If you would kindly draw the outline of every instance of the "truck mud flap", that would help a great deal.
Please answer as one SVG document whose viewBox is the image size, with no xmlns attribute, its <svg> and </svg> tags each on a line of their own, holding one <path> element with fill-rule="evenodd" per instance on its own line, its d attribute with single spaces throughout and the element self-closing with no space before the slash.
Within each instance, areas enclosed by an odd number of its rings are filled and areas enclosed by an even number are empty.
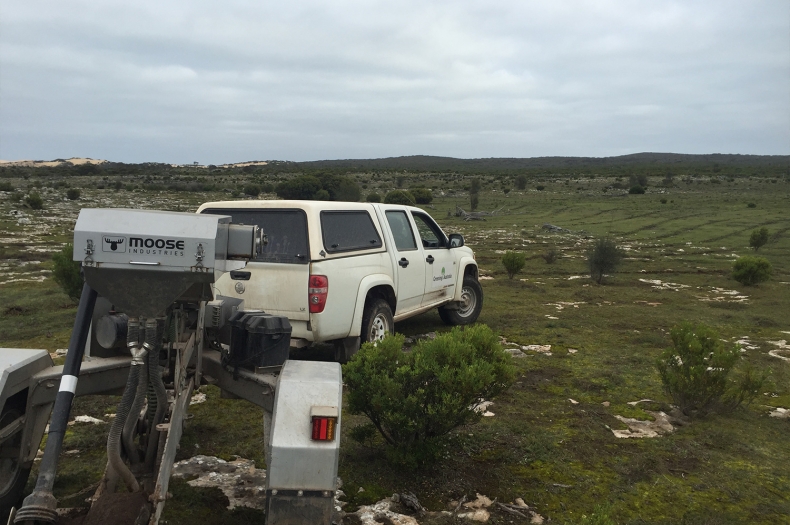
<svg viewBox="0 0 790 525">
<path fill-rule="evenodd" d="M 286 490 L 274 490 L 267 490 L 266 513 L 266 525 L 294 525 L 331 523 L 334 503 L 334 491 Z"/>
</svg>

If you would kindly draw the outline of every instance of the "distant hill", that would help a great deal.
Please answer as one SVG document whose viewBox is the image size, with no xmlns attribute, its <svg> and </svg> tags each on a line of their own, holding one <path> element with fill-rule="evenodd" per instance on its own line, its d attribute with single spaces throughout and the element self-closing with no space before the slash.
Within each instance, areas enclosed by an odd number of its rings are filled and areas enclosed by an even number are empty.
<svg viewBox="0 0 790 525">
<path fill-rule="evenodd" d="M 429 170 L 434 171 L 450 170 L 467 171 L 511 170 L 533 168 L 604 167 L 610 166 L 647 165 L 707 165 L 718 164 L 723 167 L 728 166 L 790 166 L 790 155 L 691 154 L 655 153 L 639 153 L 628 155 L 598 158 L 594 157 L 556 157 L 463 159 L 421 155 L 375 159 L 354 159 L 314 161 L 297 163 L 300 167 L 318 169 L 324 168 Z"/>
</svg>

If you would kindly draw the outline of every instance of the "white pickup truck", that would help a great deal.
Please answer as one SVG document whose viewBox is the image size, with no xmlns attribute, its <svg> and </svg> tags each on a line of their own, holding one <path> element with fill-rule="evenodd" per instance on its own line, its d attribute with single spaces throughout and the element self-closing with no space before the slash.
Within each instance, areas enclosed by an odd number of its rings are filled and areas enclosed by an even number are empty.
<svg viewBox="0 0 790 525">
<path fill-rule="evenodd" d="M 359 349 L 360 342 L 379 340 L 394 329 L 394 323 L 438 307 L 443 322 L 456 325 L 474 323 L 482 309 L 483 293 L 478 280 L 478 269 L 472 250 L 465 246 L 461 234 L 446 235 L 427 213 L 416 207 L 382 204 L 314 201 L 265 200 L 209 202 L 201 205 L 197 212 L 230 215 L 234 223 L 255 224 L 262 228 L 268 240 L 261 255 L 248 263 L 245 269 L 224 274 L 215 284 L 215 295 L 243 299 L 245 309 L 259 309 L 269 313 L 288 317 L 292 326 L 292 346 L 302 346 L 311 342 L 334 342 L 336 361 L 345 362 Z"/>
</svg>

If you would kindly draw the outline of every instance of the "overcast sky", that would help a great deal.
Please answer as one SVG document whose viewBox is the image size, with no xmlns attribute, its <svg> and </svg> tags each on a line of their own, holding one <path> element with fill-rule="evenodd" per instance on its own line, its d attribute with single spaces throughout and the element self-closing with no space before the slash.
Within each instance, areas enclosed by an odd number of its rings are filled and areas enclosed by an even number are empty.
<svg viewBox="0 0 790 525">
<path fill-rule="evenodd" d="M 0 160 L 88 157 L 127 162 L 145 161 L 219 163 L 272 159 L 303 160 L 382 157 L 419 154 L 461 157 L 609 156 L 640 152 L 790 154 L 790 2 L 786 0 L 583 1 L 473 0 L 355 1 L 175 0 L 0 0 Z"/>
</svg>

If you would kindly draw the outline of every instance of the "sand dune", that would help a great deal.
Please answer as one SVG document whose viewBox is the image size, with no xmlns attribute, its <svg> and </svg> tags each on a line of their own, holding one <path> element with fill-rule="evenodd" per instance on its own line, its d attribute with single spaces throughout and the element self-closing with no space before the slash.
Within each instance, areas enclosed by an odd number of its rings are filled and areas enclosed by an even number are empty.
<svg viewBox="0 0 790 525">
<path fill-rule="evenodd" d="M 106 160 L 101 160 L 86 158 L 72 158 L 68 159 L 58 159 L 51 161 L 44 161 L 22 160 L 12 161 L 0 160 L 0 166 L 40 167 L 55 167 L 63 165 L 101 164 L 107 162 Z"/>
</svg>

